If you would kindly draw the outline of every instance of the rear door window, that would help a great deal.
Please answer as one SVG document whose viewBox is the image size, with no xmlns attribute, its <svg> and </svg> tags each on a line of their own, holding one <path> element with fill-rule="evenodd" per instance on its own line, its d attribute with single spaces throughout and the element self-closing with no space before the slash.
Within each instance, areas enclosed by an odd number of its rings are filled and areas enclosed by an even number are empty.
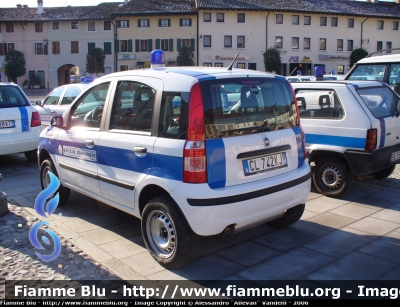
<svg viewBox="0 0 400 307">
<path fill-rule="evenodd" d="M 188 112 L 188 106 L 189 92 L 164 92 L 162 97 L 160 117 L 159 128 L 159 134 L 161 137 L 177 139 L 186 139 L 187 122 Z"/>
<path fill-rule="evenodd" d="M 229 79 L 219 79 L 201 82 L 203 101 L 205 110 L 206 138 L 209 139 L 265 132 L 295 127 L 298 121 L 294 99 L 290 86 L 286 79 L 282 78 L 233 78 Z"/>
<path fill-rule="evenodd" d="M 334 90 L 330 89 L 306 89 L 308 90 L 296 89 L 296 97 L 299 108 L 301 118 L 326 119 L 340 119 L 344 117 L 344 110 L 341 102 L 337 94 Z"/>
</svg>

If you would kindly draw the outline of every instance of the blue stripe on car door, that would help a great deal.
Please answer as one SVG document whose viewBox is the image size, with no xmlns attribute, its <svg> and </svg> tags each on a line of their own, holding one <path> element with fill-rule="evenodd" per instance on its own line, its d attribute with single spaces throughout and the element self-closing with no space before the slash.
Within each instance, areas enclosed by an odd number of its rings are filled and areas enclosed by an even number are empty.
<svg viewBox="0 0 400 307">
<path fill-rule="evenodd" d="M 307 134 L 305 135 L 306 139 L 306 143 L 309 144 L 323 144 L 328 145 L 339 146 L 364 149 L 365 147 L 366 139 L 364 138 L 360 138 L 340 136 L 325 135 L 315 134 Z"/>
</svg>

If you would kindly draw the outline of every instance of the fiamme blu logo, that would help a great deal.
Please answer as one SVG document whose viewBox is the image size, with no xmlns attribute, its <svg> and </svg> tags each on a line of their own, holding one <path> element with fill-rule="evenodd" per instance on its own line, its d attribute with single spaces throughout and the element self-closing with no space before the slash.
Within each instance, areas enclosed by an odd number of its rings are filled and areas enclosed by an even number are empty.
<svg viewBox="0 0 400 307">
<path fill-rule="evenodd" d="M 45 218 L 49 217 L 53 213 L 57 207 L 59 202 L 59 194 L 57 191 L 60 185 L 59 179 L 51 172 L 48 173 L 50 179 L 50 183 L 46 189 L 39 193 L 35 201 L 34 209 L 37 213 Z M 61 250 L 61 244 L 60 240 L 56 234 L 52 231 L 47 229 L 41 229 L 49 235 L 53 242 L 52 250 L 51 254 L 35 252 L 40 259 L 44 261 L 50 261 L 56 258 L 60 254 Z M 37 223 L 33 226 L 29 232 L 29 239 L 32 245 L 38 249 L 43 251 L 47 250 L 39 241 L 39 231 L 40 227 L 44 225 L 50 225 L 50 223 L 46 221 L 42 221 Z M 49 248 L 51 243 L 47 236 L 43 235 L 40 238 Z"/>
</svg>

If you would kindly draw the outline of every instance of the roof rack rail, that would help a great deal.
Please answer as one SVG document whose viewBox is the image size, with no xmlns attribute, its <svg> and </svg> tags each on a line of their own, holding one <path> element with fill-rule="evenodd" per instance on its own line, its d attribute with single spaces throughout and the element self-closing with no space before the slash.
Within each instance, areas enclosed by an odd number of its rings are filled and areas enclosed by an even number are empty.
<svg viewBox="0 0 400 307">
<path fill-rule="evenodd" d="M 388 51 L 396 50 L 400 50 L 400 48 L 393 48 L 389 49 L 385 49 L 381 50 L 371 53 L 365 57 L 370 57 L 374 54 L 383 52 Z"/>
</svg>

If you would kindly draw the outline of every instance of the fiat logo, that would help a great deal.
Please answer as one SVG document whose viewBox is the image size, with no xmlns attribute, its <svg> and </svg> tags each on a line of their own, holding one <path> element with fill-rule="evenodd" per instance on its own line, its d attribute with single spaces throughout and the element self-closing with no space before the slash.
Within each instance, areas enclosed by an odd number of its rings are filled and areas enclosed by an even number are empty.
<svg viewBox="0 0 400 307">
<path fill-rule="evenodd" d="M 264 137 L 263 139 L 263 143 L 264 147 L 268 147 L 270 144 L 270 140 L 268 138 Z"/>
</svg>

